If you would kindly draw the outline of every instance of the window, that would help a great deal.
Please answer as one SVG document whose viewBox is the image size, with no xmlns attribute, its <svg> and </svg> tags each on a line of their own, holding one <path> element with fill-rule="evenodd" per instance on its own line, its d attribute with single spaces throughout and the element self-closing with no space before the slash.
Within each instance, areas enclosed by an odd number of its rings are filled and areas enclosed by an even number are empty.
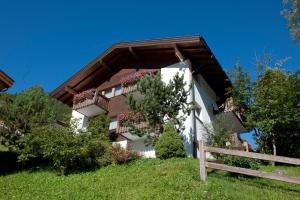
<svg viewBox="0 0 300 200">
<path fill-rule="evenodd" d="M 118 96 L 122 94 L 122 89 L 121 85 L 118 85 L 113 88 L 108 89 L 104 91 L 102 91 L 102 94 L 106 96 L 107 98 L 111 98 L 115 96 Z"/>
<path fill-rule="evenodd" d="M 112 130 L 117 128 L 118 124 L 118 122 L 116 118 L 113 118 L 110 123 L 109 126 L 109 130 Z"/>
<path fill-rule="evenodd" d="M 122 89 L 121 85 L 119 85 L 115 87 L 115 95 L 113 96 L 116 96 L 121 95 Z"/>
<path fill-rule="evenodd" d="M 109 98 L 113 97 L 112 88 L 109 89 L 104 92 L 104 95 L 108 98 Z"/>
</svg>

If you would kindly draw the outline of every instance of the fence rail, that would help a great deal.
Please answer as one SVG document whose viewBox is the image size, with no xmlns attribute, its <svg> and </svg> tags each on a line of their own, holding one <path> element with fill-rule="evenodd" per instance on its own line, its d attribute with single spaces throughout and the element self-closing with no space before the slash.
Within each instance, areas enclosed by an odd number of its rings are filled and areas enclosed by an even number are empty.
<svg viewBox="0 0 300 200">
<path fill-rule="evenodd" d="M 264 178 L 283 181 L 289 183 L 300 184 L 300 179 L 296 177 L 280 175 L 278 174 L 265 172 L 237 167 L 230 166 L 223 164 L 215 163 L 206 161 L 206 152 L 216 153 L 230 155 L 239 156 L 256 159 L 271 161 L 296 165 L 300 165 L 300 159 L 293 158 L 287 157 L 270 155 L 258 153 L 247 152 L 235 150 L 226 149 L 207 146 L 205 146 L 203 140 L 199 140 L 199 150 L 200 176 L 201 180 L 206 181 L 207 179 L 207 172 L 206 168 L 218 169 L 230 172 L 237 173 Z"/>
</svg>

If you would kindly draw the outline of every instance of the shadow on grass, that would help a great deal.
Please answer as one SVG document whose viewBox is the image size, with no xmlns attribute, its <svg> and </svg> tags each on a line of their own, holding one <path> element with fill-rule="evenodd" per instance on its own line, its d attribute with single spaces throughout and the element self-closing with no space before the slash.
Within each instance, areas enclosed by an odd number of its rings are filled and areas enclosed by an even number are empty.
<svg viewBox="0 0 300 200">
<path fill-rule="evenodd" d="M 17 153 L 8 151 L 0 151 L 0 176 L 7 175 L 15 173 L 22 171 L 27 171 L 32 172 L 39 171 L 43 170 L 43 171 L 47 170 L 48 171 L 53 171 L 50 166 L 48 161 L 40 159 L 33 159 L 26 163 L 27 164 L 18 162 L 18 158 L 17 160 L 18 155 Z"/>
<path fill-rule="evenodd" d="M 209 176 L 217 178 L 225 178 L 226 176 L 227 181 L 234 183 L 234 182 L 239 181 L 243 184 L 255 187 L 262 189 L 264 189 L 285 192 L 290 192 L 298 194 L 300 193 L 300 185 L 273 180 L 244 175 L 233 173 L 224 172 L 219 170 L 213 169 L 211 169 L 208 173 L 208 178 L 209 180 Z"/>
<path fill-rule="evenodd" d="M 4 175 L 16 172 L 19 168 L 20 167 L 17 161 L 17 154 L 13 152 L 5 151 L 0 151 L 0 175 Z"/>
</svg>

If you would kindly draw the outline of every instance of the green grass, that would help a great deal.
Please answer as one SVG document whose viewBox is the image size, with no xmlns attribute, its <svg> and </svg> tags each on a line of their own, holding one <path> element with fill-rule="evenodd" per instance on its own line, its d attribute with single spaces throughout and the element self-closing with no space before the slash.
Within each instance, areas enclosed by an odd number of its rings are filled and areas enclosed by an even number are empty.
<svg viewBox="0 0 300 200">
<path fill-rule="evenodd" d="M 289 199 L 300 199 L 300 186 L 271 180 L 255 178 L 248 178 L 244 177 L 240 178 L 230 176 L 228 173 L 220 171 L 210 171 L 208 175 L 208 183 L 199 182 L 199 176 L 198 161 L 193 159 L 174 159 L 163 161 L 154 159 L 152 160 L 139 160 L 128 165 L 118 166 L 109 166 L 92 172 L 73 174 L 64 177 L 58 176 L 52 170 L 28 171 L 24 171 L 7 175 L 0 176 L 0 199 L 31 199 L 104 199 L 203 199 Z M 281 167 L 288 171 L 292 175 L 300 175 L 300 168 L 290 167 Z M 264 167 L 265 170 L 270 171 L 275 170 L 270 167 Z"/>
</svg>

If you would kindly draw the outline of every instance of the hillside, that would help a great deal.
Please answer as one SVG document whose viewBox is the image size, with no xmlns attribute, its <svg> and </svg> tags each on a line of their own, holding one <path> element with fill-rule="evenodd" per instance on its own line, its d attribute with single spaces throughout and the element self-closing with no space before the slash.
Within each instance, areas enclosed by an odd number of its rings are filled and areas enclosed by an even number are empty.
<svg viewBox="0 0 300 200">
<path fill-rule="evenodd" d="M 63 177 L 57 176 L 52 170 L 26 171 L 0 176 L 0 199 L 86 199 L 189 199 L 300 199 L 300 186 L 281 182 L 255 178 L 241 178 L 233 177 L 224 172 L 218 171 L 209 171 L 208 183 L 203 183 L 199 181 L 198 166 L 198 161 L 194 159 L 174 159 L 163 161 L 154 159 L 152 160 L 142 160 L 134 162 L 128 165 L 118 166 L 110 166 L 91 172 L 73 174 Z M 281 167 L 286 169 L 290 174 L 300 176 L 300 168 L 292 167 Z M 265 170 L 274 170 L 269 167 L 264 167 Z"/>
</svg>

